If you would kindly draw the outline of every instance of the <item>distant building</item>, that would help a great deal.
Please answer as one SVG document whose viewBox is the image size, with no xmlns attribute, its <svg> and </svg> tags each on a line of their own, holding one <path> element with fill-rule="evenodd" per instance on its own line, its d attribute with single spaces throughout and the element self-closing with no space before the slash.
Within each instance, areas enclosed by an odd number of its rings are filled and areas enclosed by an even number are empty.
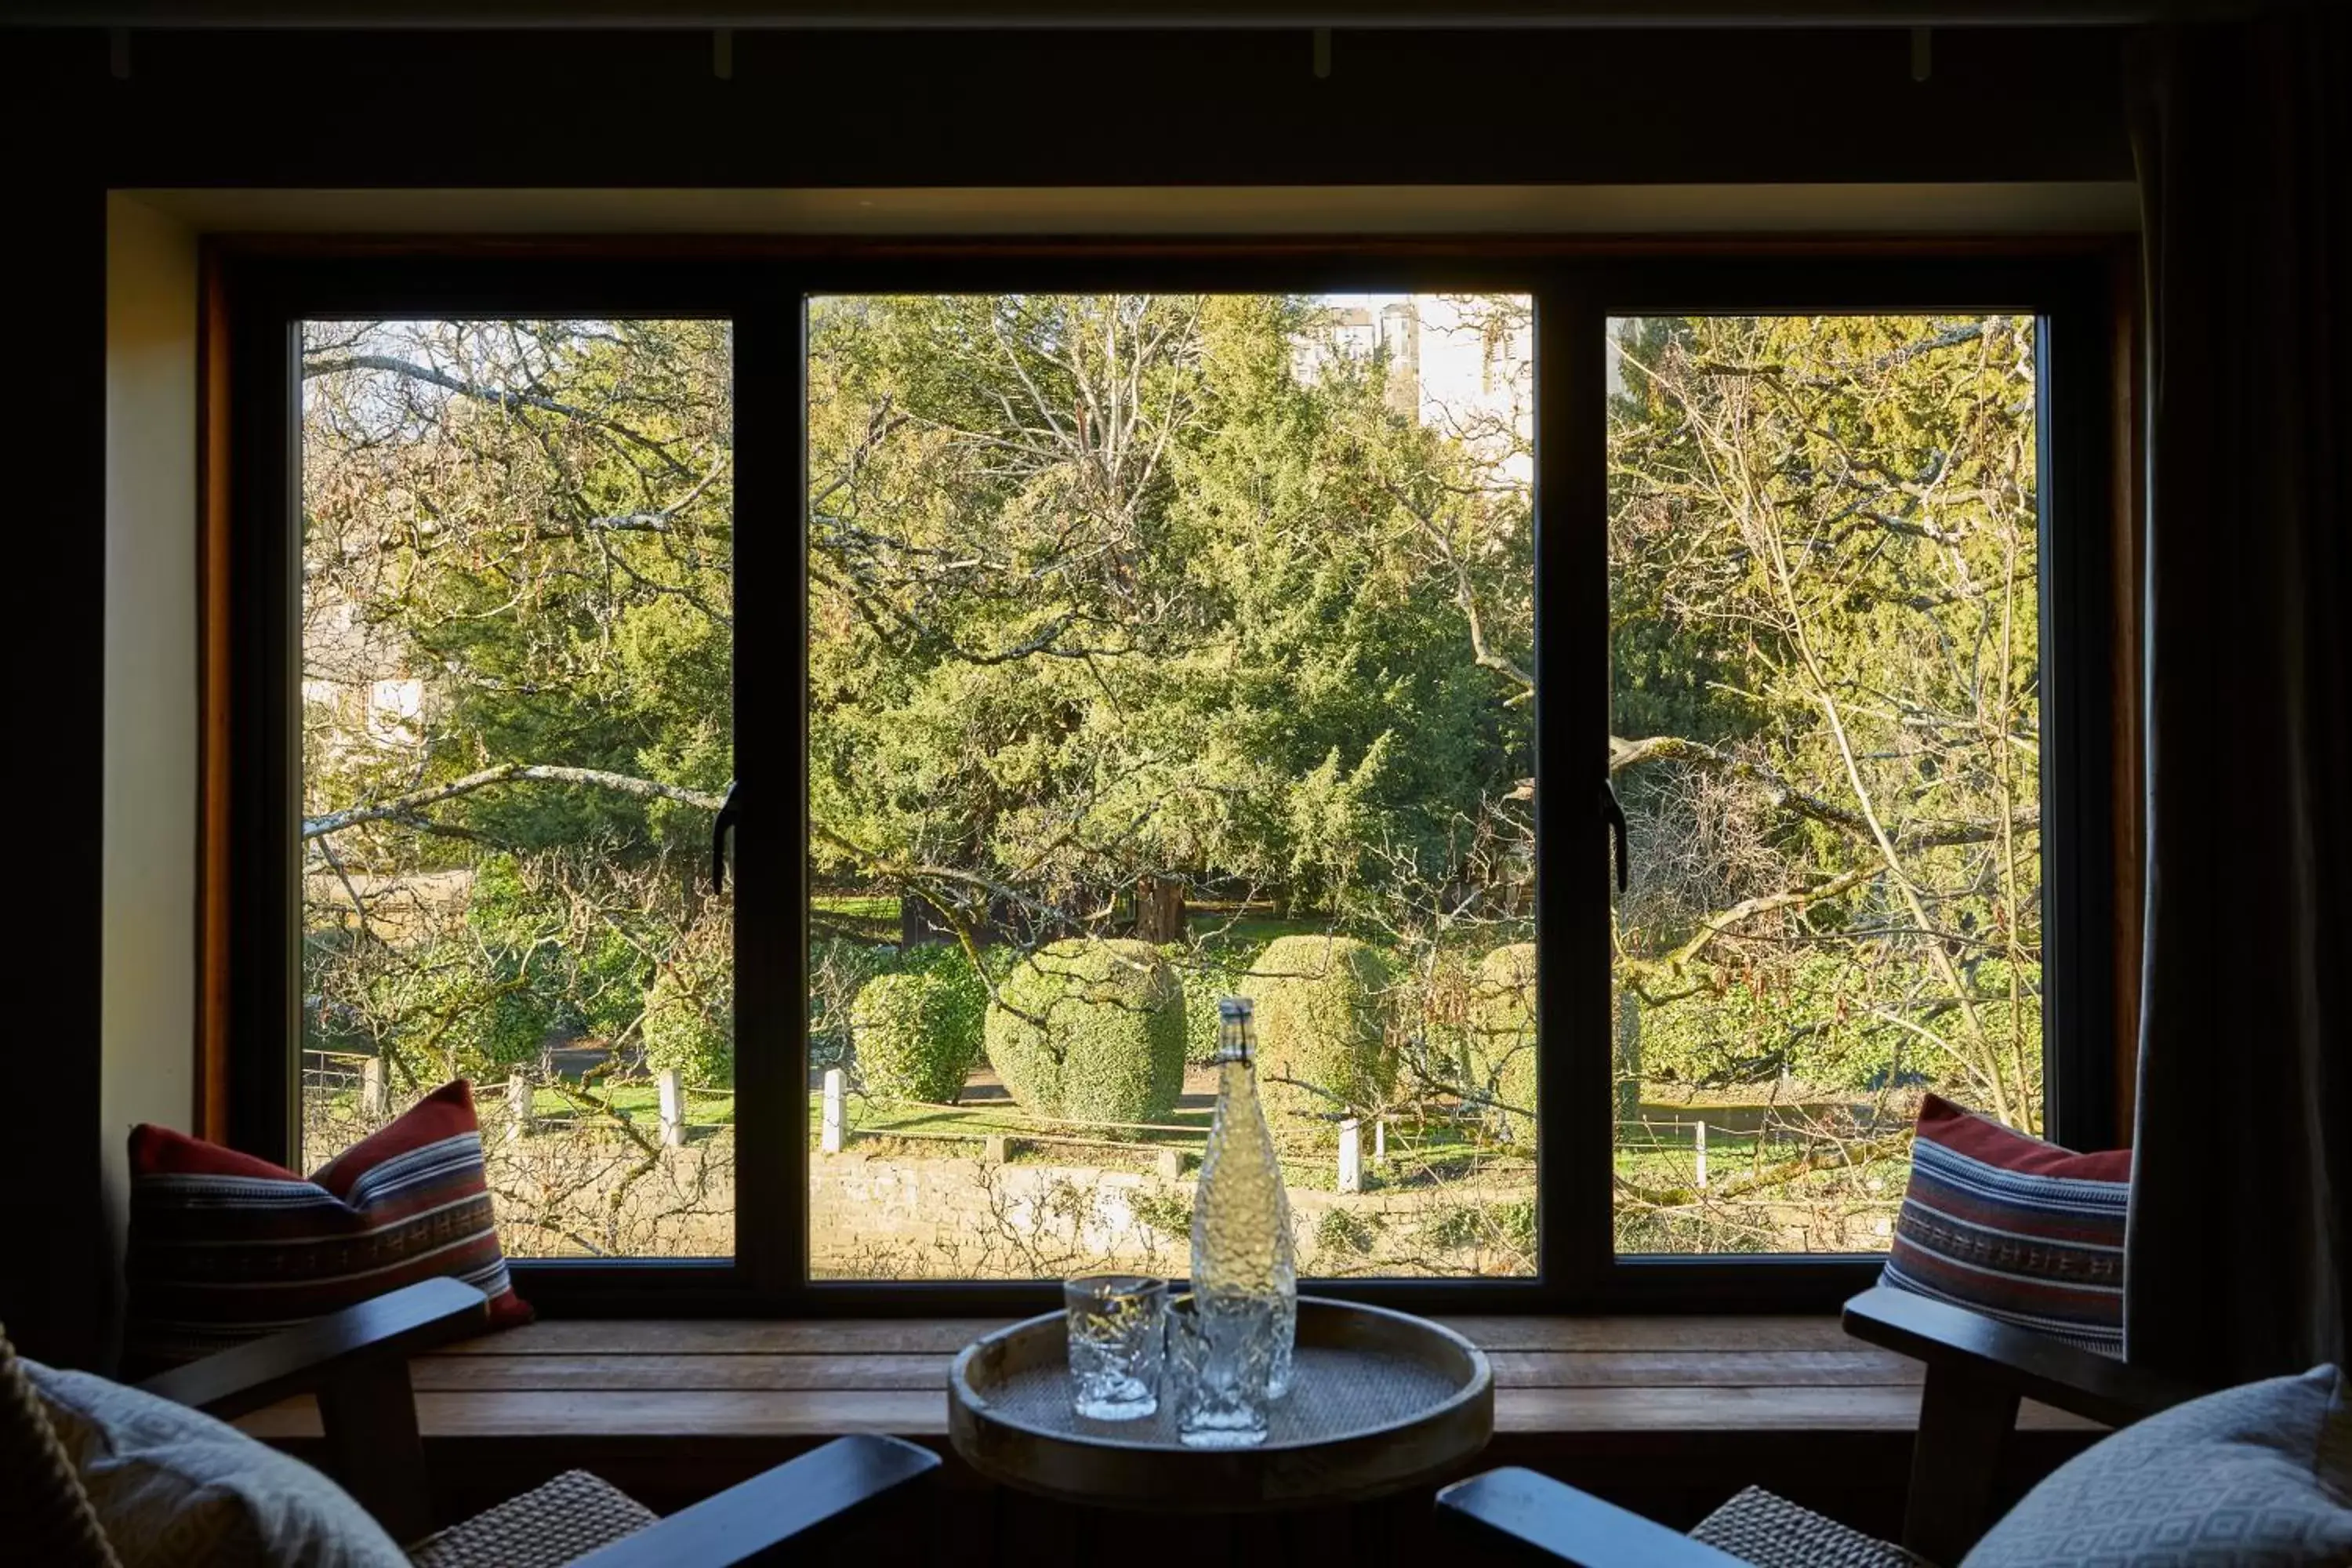
<svg viewBox="0 0 2352 1568">
<path fill-rule="evenodd" d="M 305 725 L 305 743 L 314 753 L 307 765 L 311 769 L 341 765 L 363 752 L 383 754 L 414 753 L 424 748 L 428 699 L 425 681 L 413 674 L 399 638 L 366 620 L 347 598 L 320 593 L 314 583 L 309 590 L 303 620 L 301 699 L 310 715 Z"/>
<path fill-rule="evenodd" d="M 1423 294 L 1405 296 L 1328 296 L 1326 320 L 1294 347 L 1294 374 L 1311 384 L 1330 354 L 1386 359 L 1389 404 L 1399 415 L 1441 429 L 1471 447 L 1490 453 L 1501 478 L 1520 485 L 1532 483 L 1533 361 L 1532 310 L 1521 300 L 1511 310 L 1493 297 Z"/>
</svg>

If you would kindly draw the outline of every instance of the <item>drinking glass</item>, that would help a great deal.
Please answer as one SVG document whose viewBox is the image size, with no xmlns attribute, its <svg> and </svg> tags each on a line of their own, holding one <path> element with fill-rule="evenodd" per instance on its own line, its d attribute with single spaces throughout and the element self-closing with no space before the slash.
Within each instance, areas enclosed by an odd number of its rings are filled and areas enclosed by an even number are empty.
<svg viewBox="0 0 2352 1568">
<path fill-rule="evenodd" d="M 1068 1349 L 1074 1410 L 1082 1416 L 1108 1422 L 1147 1418 L 1156 1413 L 1164 1356 L 1167 1286 L 1163 1279 L 1131 1275 L 1108 1274 L 1071 1279 L 1065 1285 Z"/>
<path fill-rule="evenodd" d="M 1234 1448 L 1259 1446 L 1267 1436 L 1268 1387 L 1276 1341 L 1276 1310 L 1259 1299 L 1195 1294 L 1178 1299 L 1168 1313 L 1169 1352 L 1180 1442 L 1194 1448 Z"/>
</svg>

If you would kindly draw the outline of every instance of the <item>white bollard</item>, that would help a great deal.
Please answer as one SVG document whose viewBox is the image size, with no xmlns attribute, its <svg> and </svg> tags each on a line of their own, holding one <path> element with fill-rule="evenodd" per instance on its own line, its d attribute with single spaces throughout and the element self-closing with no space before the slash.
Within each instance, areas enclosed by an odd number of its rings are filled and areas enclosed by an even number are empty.
<svg viewBox="0 0 2352 1568">
<path fill-rule="evenodd" d="M 1376 1166 L 1384 1166 L 1388 1159 L 1385 1144 L 1385 1118 L 1375 1120 L 1374 1131 L 1374 1160 Z"/>
<path fill-rule="evenodd" d="M 1360 1152 L 1360 1125 L 1358 1119 L 1349 1118 L 1340 1123 L 1339 1152 L 1338 1191 L 1344 1193 L 1360 1193 L 1362 1189 L 1362 1174 Z"/>
<path fill-rule="evenodd" d="M 677 1069 L 664 1069 L 657 1076 L 661 1140 L 666 1146 L 681 1147 L 686 1143 L 686 1100 L 680 1074 Z"/>
<path fill-rule="evenodd" d="M 380 1054 L 363 1058 L 361 1074 L 361 1111 L 363 1116 L 371 1118 L 384 1118 L 390 1115 L 389 1082 L 384 1061 Z"/>
<path fill-rule="evenodd" d="M 1708 1184 L 1707 1163 L 1707 1124 L 1702 1119 L 1695 1126 L 1695 1160 L 1696 1185 L 1699 1191 L 1705 1191 Z"/>
<path fill-rule="evenodd" d="M 505 1135 L 509 1142 L 519 1140 L 531 1132 L 534 1123 L 535 1096 L 532 1081 L 521 1069 L 516 1068 L 508 1081 L 506 1094 L 509 1120 Z"/>
<path fill-rule="evenodd" d="M 845 1074 L 838 1068 L 826 1069 L 823 1081 L 823 1097 L 821 1150 L 826 1153 L 839 1153 L 844 1146 L 844 1096 Z"/>
</svg>

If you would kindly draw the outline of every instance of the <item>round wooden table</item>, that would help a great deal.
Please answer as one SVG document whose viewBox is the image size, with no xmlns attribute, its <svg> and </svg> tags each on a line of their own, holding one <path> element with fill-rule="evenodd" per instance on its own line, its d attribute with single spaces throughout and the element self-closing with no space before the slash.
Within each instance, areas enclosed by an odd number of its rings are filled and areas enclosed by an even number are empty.
<svg viewBox="0 0 2352 1568">
<path fill-rule="evenodd" d="M 1307 1508 L 1369 1500 L 1445 1477 L 1485 1447 L 1493 1430 L 1493 1384 L 1486 1356 L 1457 1333 L 1404 1312 L 1302 1296 L 1291 1391 L 1270 1408 L 1266 1442 L 1244 1449 L 1193 1449 L 1179 1443 L 1171 1399 L 1151 1418 L 1114 1424 L 1079 1417 L 1070 1408 L 1065 1314 L 1056 1311 L 1008 1327 L 963 1349 L 952 1365 L 949 1391 L 950 1442 L 979 1473 L 1010 1487 L 1047 1498 L 1099 1507 L 1243 1512 Z"/>
</svg>

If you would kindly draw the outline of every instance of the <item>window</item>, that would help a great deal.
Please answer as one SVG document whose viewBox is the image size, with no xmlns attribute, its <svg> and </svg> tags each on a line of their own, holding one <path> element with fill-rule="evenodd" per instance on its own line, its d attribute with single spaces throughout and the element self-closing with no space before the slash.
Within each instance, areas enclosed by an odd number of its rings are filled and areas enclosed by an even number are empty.
<svg viewBox="0 0 2352 1568">
<path fill-rule="evenodd" d="M 1217 997 L 1253 995 L 1306 1271 L 1342 1292 L 1460 1310 L 1648 1300 L 1824 1306 L 1867 1278 L 1901 1189 L 1909 1119 L 1929 1090 L 2081 1146 L 2110 1140 L 2104 298 L 2095 268 L 2063 258 L 1394 261 L 1357 250 L 1084 258 L 1051 250 L 619 261 L 566 252 L 407 262 L 242 253 L 224 259 L 226 505 L 215 513 L 214 660 L 227 695 L 207 800 L 222 1121 L 240 1147 L 312 1167 L 451 1075 L 474 1080 L 509 1252 L 550 1310 L 938 1302 L 942 1310 L 1018 1310 L 1081 1268 L 1183 1269 Z"/>
<path fill-rule="evenodd" d="M 1117 1268 L 1182 1272 L 1190 1228 L 1189 1191 L 1214 1107 L 1217 1000 L 1245 994 L 1261 1008 L 1261 1084 L 1286 1163 L 1304 1271 L 1335 1277 L 1537 1273 L 1533 752 L 1532 308 L 1525 294 L 1025 294 L 818 297 L 808 303 L 810 1041 L 816 1086 L 808 1209 L 810 1268 L 819 1279 L 1045 1278 Z M 1492 344 L 1517 349 L 1517 375 L 1494 377 Z"/>
<path fill-rule="evenodd" d="M 302 921 L 301 1161 L 314 1169 L 450 1078 L 473 1080 L 504 1247 L 510 1256 L 726 1256 L 733 1250 L 732 919 L 728 900 L 703 883 L 710 810 L 732 776 L 732 377 L 728 324 L 710 321 L 306 321 L 300 346 Z"/>
</svg>

